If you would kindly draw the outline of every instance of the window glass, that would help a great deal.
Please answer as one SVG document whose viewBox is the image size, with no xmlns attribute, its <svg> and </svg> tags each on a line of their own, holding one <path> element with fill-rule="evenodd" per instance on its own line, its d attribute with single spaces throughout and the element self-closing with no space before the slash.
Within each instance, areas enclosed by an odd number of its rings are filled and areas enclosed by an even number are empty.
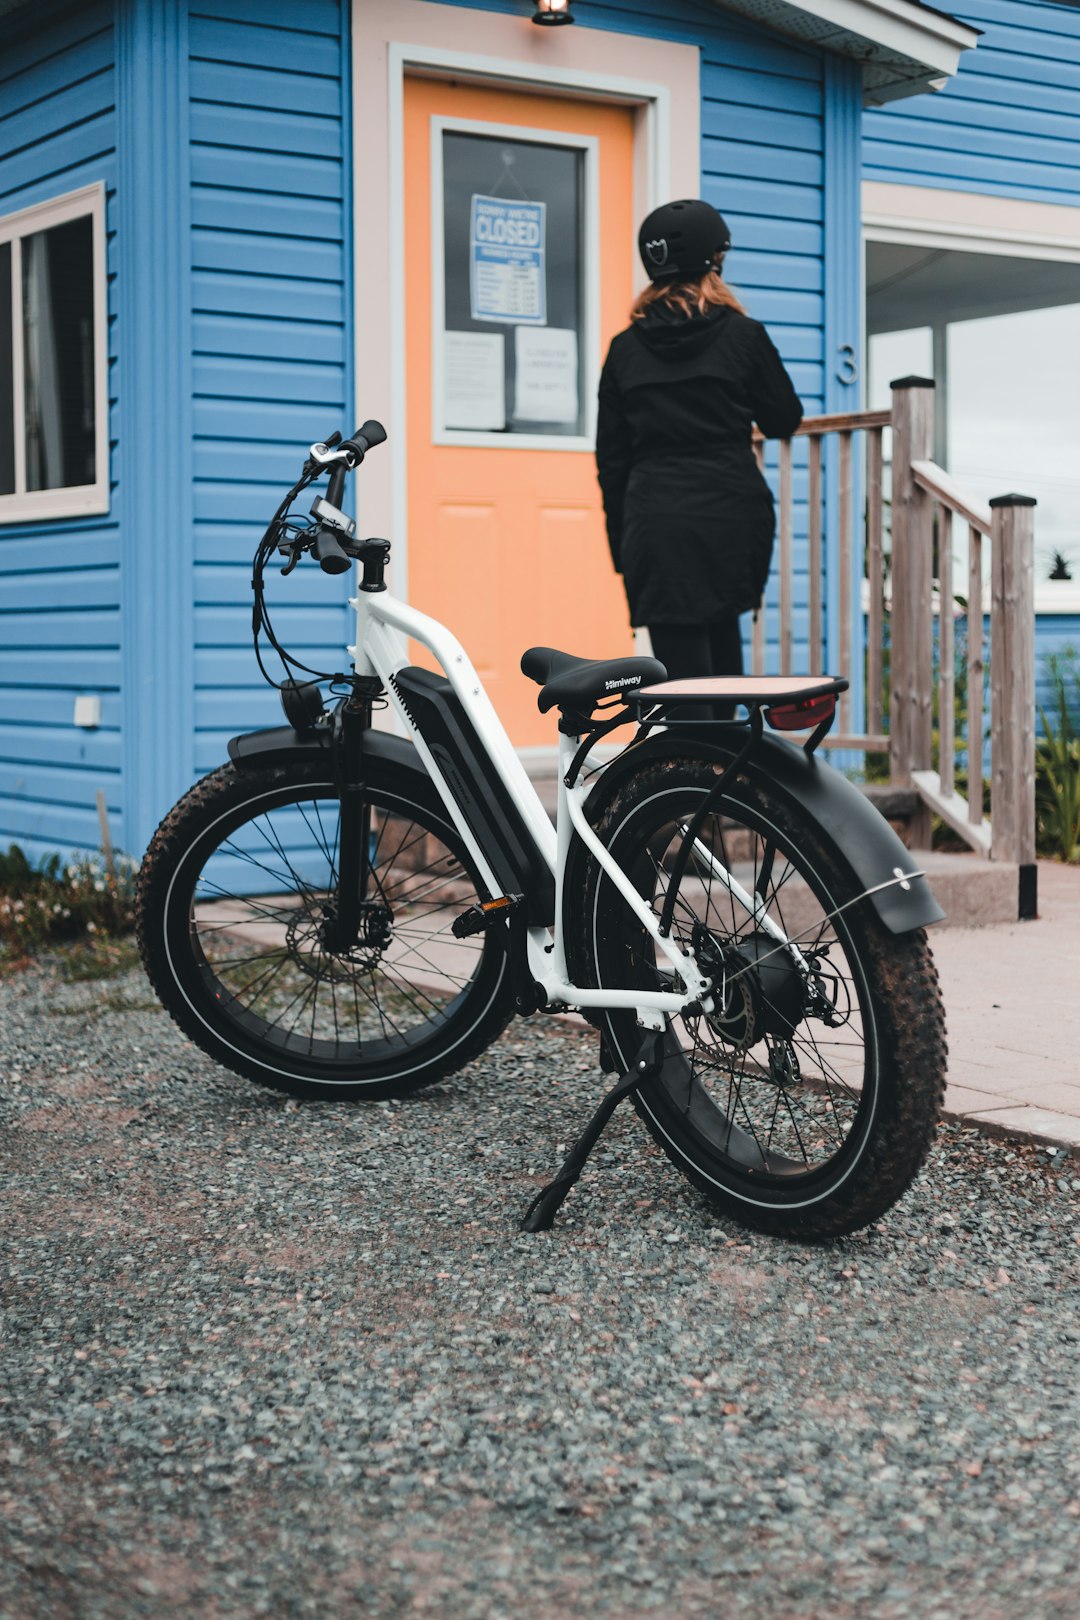
<svg viewBox="0 0 1080 1620">
<path fill-rule="evenodd" d="M 0 245 L 0 494 L 13 494 L 15 487 L 14 444 L 15 446 L 12 311 L 12 251 L 10 242 Z"/>
<path fill-rule="evenodd" d="M 94 335 L 92 223 L 88 216 L 22 238 L 22 267 L 24 338 L 26 490 L 33 491 L 91 484 L 95 482 Z"/>
<path fill-rule="evenodd" d="M 868 409 L 890 409 L 892 400 L 891 381 L 906 376 L 932 377 L 933 371 L 931 328 L 927 326 L 899 331 L 891 331 L 872 334 L 868 340 Z"/>
<path fill-rule="evenodd" d="M 582 209 L 585 154 L 579 149 L 470 133 L 443 131 L 444 319 L 442 421 L 449 430 L 580 436 L 585 431 L 583 251 Z"/>
</svg>

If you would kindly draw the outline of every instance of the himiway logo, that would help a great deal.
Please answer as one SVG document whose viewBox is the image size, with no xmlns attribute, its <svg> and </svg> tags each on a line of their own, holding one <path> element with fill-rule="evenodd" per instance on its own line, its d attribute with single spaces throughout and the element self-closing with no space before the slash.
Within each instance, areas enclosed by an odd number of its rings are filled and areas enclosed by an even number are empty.
<svg viewBox="0 0 1080 1620">
<path fill-rule="evenodd" d="M 639 685 L 641 680 L 641 675 L 635 675 L 626 677 L 612 679 L 605 681 L 605 690 L 609 691 L 620 688 Z"/>
</svg>

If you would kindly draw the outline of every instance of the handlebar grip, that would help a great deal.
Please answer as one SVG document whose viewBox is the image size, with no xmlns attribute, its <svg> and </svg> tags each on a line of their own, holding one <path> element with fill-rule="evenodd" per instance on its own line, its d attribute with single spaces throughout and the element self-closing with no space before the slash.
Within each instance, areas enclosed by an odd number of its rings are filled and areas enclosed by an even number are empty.
<svg viewBox="0 0 1080 1620">
<path fill-rule="evenodd" d="M 377 421 L 369 419 L 348 438 L 342 442 L 341 448 L 352 452 L 355 458 L 355 465 L 359 465 L 368 450 L 384 442 L 387 437 L 384 427 Z"/>
<path fill-rule="evenodd" d="M 318 529 L 313 549 L 314 555 L 323 571 L 332 574 L 340 574 L 352 567 L 352 560 L 342 548 L 333 529 L 323 523 Z"/>
<path fill-rule="evenodd" d="M 386 431 L 381 423 L 373 419 L 368 419 L 362 425 L 352 436 L 354 442 L 361 441 L 368 450 L 386 441 L 387 436 Z"/>
</svg>

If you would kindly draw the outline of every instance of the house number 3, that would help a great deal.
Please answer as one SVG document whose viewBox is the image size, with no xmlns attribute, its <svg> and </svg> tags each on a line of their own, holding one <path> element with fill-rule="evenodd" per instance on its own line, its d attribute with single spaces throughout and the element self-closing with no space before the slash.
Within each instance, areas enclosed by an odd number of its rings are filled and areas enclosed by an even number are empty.
<svg viewBox="0 0 1080 1620">
<path fill-rule="evenodd" d="M 859 379 L 859 369 L 854 346 L 850 344 L 844 344 L 839 347 L 840 364 L 836 373 L 837 380 L 843 385 L 851 386 Z"/>
</svg>

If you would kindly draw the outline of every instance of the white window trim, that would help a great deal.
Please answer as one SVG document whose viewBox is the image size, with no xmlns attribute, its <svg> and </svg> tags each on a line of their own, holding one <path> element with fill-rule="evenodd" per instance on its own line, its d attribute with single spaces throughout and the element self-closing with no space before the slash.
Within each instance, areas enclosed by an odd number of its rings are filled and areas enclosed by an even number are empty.
<svg viewBox="0 0 1080 1620">
<path fill-rule="evenodd" d="M 432 432 L 434 444 L 502 449 L 593 452 L 595 440 L 596 399 L 599 381 L 599 227 L 598 140 L 590 135 L 462 118 L 435 116 L 431 118 L 432 338 Z M 442 137 L 446 130 L 540 143 L 584 153 L 584 258 L 585 266 L 581 358 L 584 364 L 586 415 L 585 433 L 572 435 L 456 430 L 445 427 L 443 418 L 445 362 L 445 311 Z"/>
<path fill-rule="evenodd" d="M 0 218 L 0 243 L 12 243 L 12 290 L 13 386 L 16 493 L 0 496 L 0 523 L 24 523 L 108 513 L 109 501 L 108 337 L 104 182 L 99 182 Z M 95 480 L 92 484 L 40 491 L 25 491 L 24 357 L 21 299 L 21 238 L 89 215 L 92 222 L 94 341 Z"/>
<path fill-rule="evenodd" d="M 920 187 L 882 182 L 862 183 L 862 222 L 864 240 L 987 254 L 1080 263 L 1080 208 L 943 188 Z"/>
</svg>

